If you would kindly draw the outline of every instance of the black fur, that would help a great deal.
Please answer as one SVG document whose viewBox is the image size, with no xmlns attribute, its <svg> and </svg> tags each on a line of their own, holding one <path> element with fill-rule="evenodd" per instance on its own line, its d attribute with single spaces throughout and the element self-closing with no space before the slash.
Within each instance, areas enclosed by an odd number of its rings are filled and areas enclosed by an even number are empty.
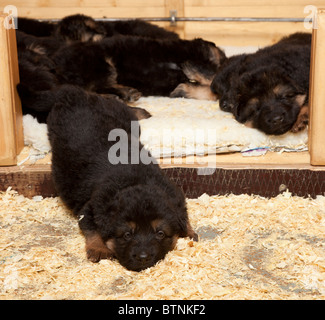
<svg viewBox="0 0 325 320">
<path fill-rule="evenodd" d="M 109 37 L 117 35 L 128 35 L 144 37 L 154 39 L 163 39 L 176 40 L 180 38 L 177 33 L 170 31 L 152 24 L 140 19 L 135 19 L 133 20 L 124 20 L 108 22 L 97 22 L 105 28 L 106 33 L 106 37 Z"/>
<path fill-rule="evenodd" d="M 71 86 L 64 86 L 59 90 L 51 92 L 56 102 L 48 118 L 49 137 L 52 148 L 52 172 L 55 185 L 61 198 L 79 219 L 79 225 L 86 239 L 86 247 L 88 258 L 94 262 L 107 258 L 116 257 L 121 264 L 128 269 L 138 271 L 152 266 L 164 257 L 168 251 L 172 250 L 178 237 L 190 236 L 198 240 L 189 223 L 183 194 L 162 172 L 158 165 L 153 163 L 147 164 L 112 164 L 108 156 L 108 151 L 116 142 L 108 141 L 108 136 L 111 130 L 119 128 L 124 130 L 129 138 L 127 148 L 129 155 L 131 150 L 131 120 L 136 121 L 135 117 L 126 105 L 115 99 L 105 99 L 97 95 L 87 93 L 80 88 Z M 143 147 L 137 138 L 132 137 L 134 150 L 140 151 Z"/>
<path fill-rule="evenodd" d="M 17 38 L 19 73 L 20 82 L 17 87 L 18 92 L 22 103 L 23 114 L 30 114 L 37 118 L 39 122 L 46 122 L 47 115 L 50 110 L 50 104 L 40 104 L 35 100 L 35 96 L 46 90 L 51 90 L 60 84 L 55 74 L 55 65 L 51 57 L 61 44 L 56 39 L 49 37 L 37 37 L 23 33 L 17 30 L 16 34 Z"/>
<path fill-rule="evenodd" d="M 23 32 L 39 37 L 47 37 L 52 36 L 67 42 L 80 41 L 98 41 L 106 37 L 111 37 L 117 35 L 128 35 L 145 37 L 155 39 L 180 39 L 176 32 L 169 31 L 150 23 L 140 19 L 136 19 L 113 21 L 97 21 L 88 16 L 80 14 L 76 14 L 65 17 L 56 23 L 21 17 L 18 18 L 18 29 Z"/>
<path fill-rule="evenodd" d="M 66 17 L 59 22 L 54 32 L 55 36 L 66 41 L 98 41 L 106 37 L 110 37 L 118 35 L 127 35 L 138 36 L 155 39 L 179 39 L 178 35 L 174 32 L 168 31 L 155 25 L 139 19 L 120 21 L 96 21 L 88 16 L 77 14 Z"/>
<path fill-rule="evenodd" d="M 219 69 L 210 87 L 220 100 L 220 106 L 222 110 L 232 112 L 237 120 L 242 123 L 246 123 L 268 134 L 282 134 L 290 130 L 295 132 L 305 127 L 297 123 L 298 116 L 303 108 L 308 104 L 309 78 L 311 35 L 307 34 L 297 33 L 283 39 L 274 45 L 260 50 L 253 54 L 246 54 L 232 57 Z"/>
<path fill-rule="evenodd" d="M 36 19 L 27 18 L 23 17 L 18 17 L 18 30 L 28 34 L 40 37 L 48 37 L 53 35 L 56 26 L 55 23 L 44 21 L 40 21 Z"/>
<path fill-rule="evenodd" d="M 21 83 L 19 87 L 19 92 L 22 102 L 24 113 L 30 113 L 37 117 L 39 121 L 44 122 L 47 115 L 48 106 L 40 106 L 37 100 L 42 90 L 49 90 L 63 84 L 77 85 L 87 90 L 106 96 L 115 96 L 127 102 L 136 101 L 141 95 L 178 96 L 182 95 L 182 84 L 191 87 L 191 91 L 202 88 L 211 93 L 209 87 L 213 76 L 225 57 L 224 53 L 212 43 L 200 39 L 190 40 L 180 40 L 175 34 L 141 20 L 119 21 L 113 23 L 96 21 L 87 16 L 79 15 L 73 15 L 65 18 L 53 27 L 50 37 L 38 37 L 17 30 L 17 40 Z M 26 19 L 25 31 L 33 31 L 34 21 Z M 43 23 L 35 21 L 37 27 Z M 186 97 L 197 97 L 187 94 Z M 44 22 L 46 26 L 50 24 Z M 195 87 L 192 82 L 195 81 Z"/>
<path fill-rule="evenodd" d="M 61 82 L 80 85 L 99 93 L 112 93 L 112 83 L 114 82 L 124 86 L 134 88 L 146 96 L 153 95 L 168 96 L 180 83 L 189 81 L 183 70 L 184 64 L 200 65 L 200 69 L 205 69 L 209 75 L 217 70 L 224 53 L 212 43 L 200 39 L 190 40 L 155 40 L 146 38 L 130 36 L 117 36 L 108 38 L 96 43 L 76 43 L 61 49 L 56 53 L 54 60 L 57 66 L 57 73 Z"/>
</svg>

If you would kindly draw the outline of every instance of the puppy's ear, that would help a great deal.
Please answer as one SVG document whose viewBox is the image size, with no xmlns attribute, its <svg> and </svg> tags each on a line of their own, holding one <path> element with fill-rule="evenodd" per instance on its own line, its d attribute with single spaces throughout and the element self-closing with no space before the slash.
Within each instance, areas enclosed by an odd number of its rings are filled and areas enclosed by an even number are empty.
<svg viewBox="0 0 325 320">
<path fill-rule="evenodd" d="M 298 105 L 298 106 L 303 107 L 305 105 L 306 99 L 306 94 L 298 94 L 295 98 L 295 100 Z"/>
<path fill-rule="evenodd" d="M 111 188 L 103 186 L 92 194 L 91 198 L 83 208 L 79 215 L 84 215 L 83 220 L 79 220 L 79 224 L 81 228 L 80 223 L 85 219 L 84 223 L 88 225 L 90 220 L 92 222 L 92 226 L 98 230 L 101 234 L 104 239 L 106 239 L 114 236 L 114 221 L 118 218 L 119 204 L 119 200 L 117 195 L 115 191 Z"/>
<path fill-rule="evenodd" d="M 219 47 L 213 46 L 211 46 L 210 49 L 210 58 L 209 58 L 211 62 L 217 65 L 218 67 L 225 62 L 226 58 L 226 56 L 223 50 L 222 51 Z"/>
<path fill-rule="evenodd" d="M 214 77 L 210 86 L 211 91 L 215 94 L 216 94 L 218 99 L 220 99 L 224 96 L 226 92 L 230 90 L 229 85 L 227 81 L 222 73 L 217 73 Z"/>
<path fill-rule="evenodd" d="M 178 222 L 180 227 L 180 231 L 179 236 L 182 237 L 188 237 L 194 240 L 194 241 L 198 241 L 198 236 L 193 229 L 188 219 L 188 218 L 184 219 L 179 219 Z"/>
</svg>

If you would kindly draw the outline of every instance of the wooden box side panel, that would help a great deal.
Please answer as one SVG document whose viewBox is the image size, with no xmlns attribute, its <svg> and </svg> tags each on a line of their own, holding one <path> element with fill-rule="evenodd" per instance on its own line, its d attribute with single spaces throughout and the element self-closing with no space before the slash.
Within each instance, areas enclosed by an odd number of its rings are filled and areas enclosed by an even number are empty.
<svg viewBox="0 0 325 320">
<path fill-rule="evenodd" d="M 23 124 L 23 118 L 21 102 L 16 87 L 20 80 L 19 77 L 19 72 L 18 59 L 16 38 L 16 34 L 15 29 L 12 28 L 8 30 L 8 38 L 9 60 L 10 75 L 11 89 L 11 94 L 13 106 L 14 120 L 14 126 L 16 142 L 16 153 L 19 154 L 24 147 Z"/>
<path fill-rule="evenodd" d="M 16 158 L 17 152 L 15 132 L 15 122 L 13 110 L 13 103 L 11 87 L 11 75 L 9 61 L 10 53 L 8 45 L 9 41 L 8 36 L 8 30 L 5 29 L 4 24 L 5 16 L 1 14 L 0 19 L 0 66 L 2 81 L 0 88 L 0 165 L 12 165 L 16 163 Z"/>
<path fill-rule="evenodd" d="M 241 17 L 252 18 L 305 18 L 309 14 L 304 12 L 305 7 L 310 5 L 310 1 L 306 0 L 265 0 L 261 1 L 253 0 L 139 0 L 73 0 L 69 1 L 61 0 L 11 0 L 10 5 L 16 6 L 18 11 L 18 17 L 27 17 L 41 19 L 59 19 L 68 15 L 79 13 L 91 16 L 95 18 L 151 18 L 170 17 L 170 10 L 177 10 L 177 17 L 189 18 L 194 17 L 204 18 L 209 17 L 229 17 L 236 18 Z M 220 46 L 264 46 L 275 42 L 285 35 L 295 32 L 306 31 L 303 22 L 198 22 L 177 22 L 175 26 L 170 27 L 170 22 L 153 22 L 161 26 L 177 32 L 182 38 L 191 39 L 195 37 L 201 37 L 214 42 Z M 324 0 L 315 0 L 311 3 L 317 7 L 325 4 Z M 0 11 L 9 3 L 5 0 L 0 0 Z"/>
<path fill-rule="evenodd" d="M 15 30 L 13 29 L 6 29 L 4 23 L 7 15 L 0 15 L 0 66 L 2 81 L 0 89 L 0 165 L 15 165 L 17 161 L 17 157 L 24 145 L 23 133 L 22 114 L 21 106 L 16 87 L 19 82 L 19 77 L 17 51 L 16 43 Z"/>
<path fill-rule="evenodd" d="M 309 148 L 312 165 L 325 165 L 325 127 L 324 123 L 325 119 L 325 92 L 324 88 L 325 78 L 325 61 L 324 57 L 325 47 L 325 9 L 319 9 L 317 13 L 317 20 L 313 34 L 312 56 L 311 63 L 310 90 L 310 116 L 309 139 Z"/>
</svg>

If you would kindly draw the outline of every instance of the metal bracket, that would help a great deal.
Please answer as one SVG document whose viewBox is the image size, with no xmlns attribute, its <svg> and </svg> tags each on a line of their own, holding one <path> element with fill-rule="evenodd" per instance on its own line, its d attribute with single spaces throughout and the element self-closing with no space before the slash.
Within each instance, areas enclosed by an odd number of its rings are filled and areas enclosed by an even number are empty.
<svg viewBox="0 0 325 320">
<path fill-rule="evenodd" d="M 177 23 L 176 19 L 177 17 L 177 10 L 170 10 L 170 25 L 171 27 L 175 27 Z"/>
</svg>

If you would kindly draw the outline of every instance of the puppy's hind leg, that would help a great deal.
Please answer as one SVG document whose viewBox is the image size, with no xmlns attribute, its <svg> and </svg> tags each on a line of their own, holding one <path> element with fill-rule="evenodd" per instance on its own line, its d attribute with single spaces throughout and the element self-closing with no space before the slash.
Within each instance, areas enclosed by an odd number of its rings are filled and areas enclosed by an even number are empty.
<svg viewBox="0 0 325 320">
<path fill-rule="evenodd" d="M 309 109 L 308 105 L 302 107 L 298 115 L 297 120 L 293 126 L 290 131 L 294 133 L 296 133 L 303 130 L 307 127 L 309 120 Z"/>
</svg>

